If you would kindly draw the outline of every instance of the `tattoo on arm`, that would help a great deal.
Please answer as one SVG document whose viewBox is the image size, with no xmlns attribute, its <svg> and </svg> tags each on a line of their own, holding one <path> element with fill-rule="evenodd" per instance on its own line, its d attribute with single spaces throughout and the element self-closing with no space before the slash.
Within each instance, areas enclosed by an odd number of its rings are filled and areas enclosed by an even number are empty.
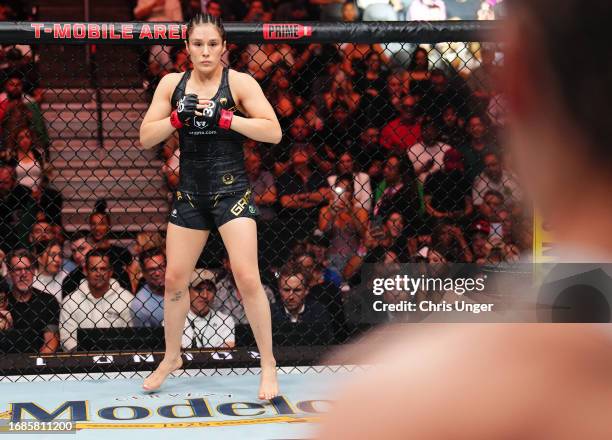
<svg viewBox="0 0 612 440">
<path fill-rule="evenodd" d="M 170 300 L 170 301 L 175 302 L 179 302 L 182 297 L 182 291 L 178 291 L 176 292 L 175 292 L 173 297 Z"/>
</svg>

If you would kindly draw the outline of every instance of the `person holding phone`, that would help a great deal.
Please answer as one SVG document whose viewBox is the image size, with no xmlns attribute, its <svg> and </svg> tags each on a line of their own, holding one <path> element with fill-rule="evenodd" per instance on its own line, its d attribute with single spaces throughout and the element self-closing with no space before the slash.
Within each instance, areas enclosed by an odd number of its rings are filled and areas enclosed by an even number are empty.
<svg viewBox="0 0 612 440">
<path fill-rule="evenodd" d="M 329 204 L 321 208 L 319 215 L 319 221 L 318 226 L 321 231 L 330 235 L 329 257 L 332 264 L 337 270 L 342 271 L 348 260 L 357 253 L 360 245 L 365 236 L 368 224 L 368 212 L 363 208 L 355 204 L 353 178 L 352 174 L 343 174 L 338 177 L 329 195 Z"/>
</svg>

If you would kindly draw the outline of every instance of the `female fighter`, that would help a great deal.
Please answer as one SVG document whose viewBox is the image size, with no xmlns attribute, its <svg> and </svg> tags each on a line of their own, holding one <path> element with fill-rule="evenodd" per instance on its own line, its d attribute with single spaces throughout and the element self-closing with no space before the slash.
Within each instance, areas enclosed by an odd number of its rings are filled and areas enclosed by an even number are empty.
<svg viewBox="0 0 612 440">
<path fill-rule="evenodd" d="M 183 73 L 172 73 L 164 76 L 157 87 L 150 106 L 140 128 L 140 142 L 144 148 L 152 148 L 178 130 L 180 142 L 180 179 L 169 218 L 166 243 L 167 260 L 164 309 L 165 337 L 166 348 L 164 358 L 156 370 L 144 380 L 143 389 L 149 391 L 158 389 L 168 375 L 182 366 L 180 352 L 181 336 L 189 306 L 188 282 L 211 230 L 217 228 L 228 253 L 236 283 L 261 356 L 260 399 L 270 399 L 278 394 L 275 360 L 272 349 L 270 308 L 260 280 L 257 256 L 257 236 L 255 219 L 258 215 L 244 166 L 242 144 L 244 136 L 260 142 L 279 143 L 282 135 L 281 128 L 274 111 L 256 80 L 250 76 L 225 67 L 219 60 L 226 49 L 226 34 L 221 20 L 207 14 L 198 14 L 188 22 L 186 47 L 194 68 Z"/>
</svg>

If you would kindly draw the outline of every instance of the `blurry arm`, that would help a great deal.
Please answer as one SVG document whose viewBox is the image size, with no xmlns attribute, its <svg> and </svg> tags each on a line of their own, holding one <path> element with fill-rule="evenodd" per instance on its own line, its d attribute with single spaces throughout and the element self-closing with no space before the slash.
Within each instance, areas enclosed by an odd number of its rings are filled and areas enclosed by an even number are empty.
<svg viewBox="0 0 612 440">
<path fill-rule="evenodd" d="M 139 0 L 137 6 L 133 9 L 134 16 L 136 20 L 146 20 L 151 14 L 156 4 L 156 0 Z"/>
<path fill-rule="evenodd" d="M 328 232 L 332 227 L 336 215 L 336 211 L 330 206 L 325 206 L 320 209 L 319 213 L 318 228 L 323 232 Z"/>
<path fill-rule="evenodd" d="M 348 261 L 343 270 L 342 275 L 345 280 L 347 280 L 354 276 L 360 268 L 363 262 L 363 258 L 357 255 L 353 255 Z"/>
<path fill-rule="evenodd" d="M 425 195 L 424 197 L 425 207 L 426 213 L 431 216 L 438 219 L 448 217 L 448 213 L 436 210 L 431 204 L 432 200 L 432 196 L 430 195 Z"/>
<path fill-rule="evenodd" d="M 56 332 L 52 331 L 45 331 L 43 334 L 44 340 L 43 345 L 40 350 L 40 354 L 48 354 L 55 353 L 60 345 L 58 336 Z"/>
</svg>

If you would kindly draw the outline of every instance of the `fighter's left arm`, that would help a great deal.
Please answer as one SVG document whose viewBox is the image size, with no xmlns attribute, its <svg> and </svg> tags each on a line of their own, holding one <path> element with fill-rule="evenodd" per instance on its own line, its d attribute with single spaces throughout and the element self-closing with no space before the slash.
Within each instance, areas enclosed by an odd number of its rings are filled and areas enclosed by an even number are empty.
<svg viewBox="0 0 612 440">
<path fill-rule="evenodd" d="M 276 144 L 279 143 L 282 137 L 282 129 L 272 106 L 264 94 L 258 82 L 251 76 L 245 73 L 231 71 L 228 81 L 238 108 L 249 117 L 243 117 L 234 115 L 232 119 L 230 129 L 240 133 L 249 138 L 257 141 Z"/>
</svg>

